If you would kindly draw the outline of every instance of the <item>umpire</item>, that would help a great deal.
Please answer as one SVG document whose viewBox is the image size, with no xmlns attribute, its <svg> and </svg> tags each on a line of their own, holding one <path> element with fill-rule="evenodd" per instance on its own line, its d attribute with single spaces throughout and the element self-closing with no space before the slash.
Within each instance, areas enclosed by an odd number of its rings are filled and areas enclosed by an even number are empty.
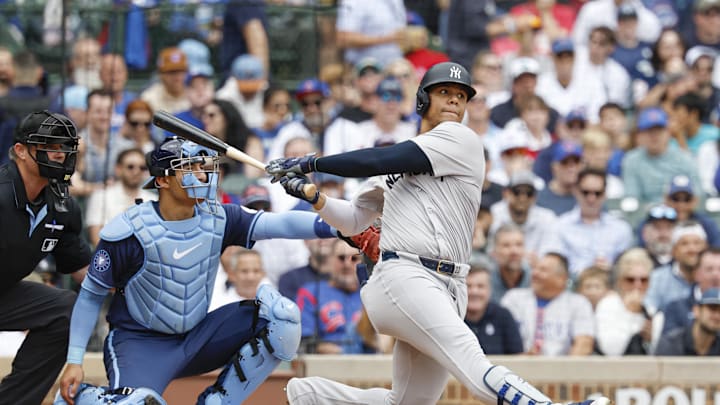
<svg viewBox="0 0 720 405">
<path fill-rule="evenodd" d="M 72 273 L 76 281 L 81 282 L 90 260 L 90 248 L 80 237 L 82 226 L 81 211 L 68 192 L 69 179 L 74 171 L 77 157 L 78 139 L 75 126 L 70 119 L 60 114 L 44 111 L 31 113 L 23 119 L 14 131 L 14 145 L 9 149 L 10 162 L 0 168 L 0 256 L 4 262 L 0 270 L 0 331 L 29 331 L 12 364 L 12 372 L 0 382 L 0 404 L 40 404 L 52 386 L 64 364 L 68 344 L 69 322 L 76 295 L 71 291 L 23 280 L 43 258 L 50 254 L 54 257 L 59 273 Z"/>
</svg>

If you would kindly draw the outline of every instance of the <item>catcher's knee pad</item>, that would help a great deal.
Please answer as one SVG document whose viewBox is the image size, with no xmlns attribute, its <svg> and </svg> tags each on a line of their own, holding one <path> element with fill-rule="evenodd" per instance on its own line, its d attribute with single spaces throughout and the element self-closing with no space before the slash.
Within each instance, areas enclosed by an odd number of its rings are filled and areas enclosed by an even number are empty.
<svg viewBox="0 0 720 405">
<path fill-rule="evenodd" d="M 168 405 L 160 394 L 149 388 L 120 388 L 112 390 L 107 387 L 99 387 L 83 383 L 82 382 L 75 396 L 75 405 Z M 52 405 L 67 405 L 58 392 Z"/>
<path fill-rule="evenodd" d="M 498 395 L 498 405 L 502 405 L 505 402 L 514 405 L 536 405 L 549 404 L 552 402 L 548 397 L 504 366 L 493 366 L 487 371 L 483 377 L 485 385 Z"/>
<path fill-rule="evenodd" d="M 265 329 L 259 336 L 242 346 L 225 367 L 214 384 L 206 389 L 198 398 L 197 405 L 236 405 L 242 403 L 271 373 L 281 361 L 268 348 Z"/>
<path fill-rule="evenodd" d="M 259 304 L 258 316 L 268 321 L 267 328 L 267 340 L 270 345 L 269 349 L 273 355 L 282 360 L 288 361 L 292 360 L 295 356 L 301 340 L 301 326 L 300 321 L 301 317 L 299 309 L 295 303 L 283 296 L 272 286 L 265 284 L 260 287 L 256 297 Z"/>
</svg>

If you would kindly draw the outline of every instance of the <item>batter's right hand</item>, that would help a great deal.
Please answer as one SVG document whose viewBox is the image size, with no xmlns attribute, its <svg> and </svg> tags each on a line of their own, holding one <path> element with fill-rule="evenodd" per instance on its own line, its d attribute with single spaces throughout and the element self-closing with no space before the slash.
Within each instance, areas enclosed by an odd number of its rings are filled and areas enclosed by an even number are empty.
<svg viewBox="0 0 720 405">
<path fill-rule="evenodd" d="M 70 405 L 74 405 L 74 398 L 77 393 L 77 391 L 84 378 L 84 372 L 81 364 L 67 364 L 60 380 L 60 393 L 64 400 Z"/>
<path fill-rule="evenodd" d="M 303 157 L 297 158 L 282 158 L 273 160 L 266 165 L 265 171 L 274 177 L 271 182 L 274 183 L 280 181 L 280 178 L 288 174 L 293 173 L 302 175 L 303 174 L 315 171 L 315 162 L 316 158 L 313 153 Z"/>
</svg>

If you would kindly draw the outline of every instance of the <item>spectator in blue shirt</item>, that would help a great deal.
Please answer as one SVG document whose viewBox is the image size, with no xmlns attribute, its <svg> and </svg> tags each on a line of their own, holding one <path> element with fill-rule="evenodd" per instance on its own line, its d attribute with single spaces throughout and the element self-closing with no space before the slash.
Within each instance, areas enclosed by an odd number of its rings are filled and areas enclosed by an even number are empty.
<svg viewBox="0 0 720 405">
<path fill-rule="evenodd" d="M 490 300 L 491 292 L 490 274 L 488 268 L 482 265 L 472 265 L 466 279 L 468 298 L 467 312 L 464 321 L 477 337 L 481 347 L 486 354 L 515 354 L 523 352 L 523 344 L 517 324 L 509 311 L 498 304 Z"/>
<path fill-rule="evenodd" d="M 360 252 L 339 239 L 333 245 L 332 253 L 330 259 L 333 263 L 329 280 L 307 283 L 298 290 L 296 300 L 301 312 L 303 345 L 307 352 L 322 354 L 361 354 L 367 351 L 362 339 L 357 330 L 357 326 L 362 314 L 362 305 L 359 284 L 355 271 L 355 267 L 361 260 Z"/>
<path fill-rule="evenodd" d="M 576 206 L 577 202 L 574 192 L 579 173 L 582 168 L 581 160 L 583 153 L 581 145 L 573 141 L 568 140 L 557 143 L 554 148 L 551 166 L 552 176 L 547 186 L 538 193 L 537 205 L 543 207 L 550 209 L 558 216 L 563 214 L 571 210 Z"/>
<path fill-rule="evenodd" d="M 552 250 L 560 253 L 567 257 L 571 275 L 573 280 L 584 268 L 595 266 L 610 270 L 612 264 L 619 255 L 634 244 L 634 238 L 631 227 L 627 222 L 604 211 L 604 204 L 606 200 L 606 172 L 588 167 L 578 174 L 577 186 L 573 191 L 578 203 L 574 209 L 560 216 L 554 226 L 557 237 L 556 246 Z"/>
<path fill-rule="evenodd" d="M 645 307 L 651 312 L 662 309 L 669 303 L 675 300 L 683 298 L 690 294 L 694 271 L 697 265 L 699 254 L 707 247 L 706 235 L 701 225 L 695 222 L 685 221 L 677 224 L 672 234 L 672 251 L 673 261 L 652 271 L 650 278 L 650 286 L 644 300 Z"/>
<path fill-rule="evenodd" d="M 720 249 L 716 248 L 708 248 L 700 253 L 697 267 L 693 274 L 695 283 L 690 293 L 687 297 L 673 301 L 666 305 L 662 310 L 664 317 L 662 332 L 664 334 L 678 328 L 691 325 L 694 319 L 693 307 L 700 299 L 703 293 L 712 288 L 720 288 Z"/>
</svg>

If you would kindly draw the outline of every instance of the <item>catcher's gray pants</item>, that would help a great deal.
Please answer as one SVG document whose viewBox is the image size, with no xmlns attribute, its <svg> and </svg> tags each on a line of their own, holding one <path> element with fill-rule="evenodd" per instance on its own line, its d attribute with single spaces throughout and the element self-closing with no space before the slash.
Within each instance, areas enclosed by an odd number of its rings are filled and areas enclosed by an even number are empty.
<svg viewBox="0 0 720 405">
<path fill-rule="evenodd" d="M 288 385 L 287 392 L 290 404 L 342 405 L 347 404 L 404 404 L 413 405 L 436 404 L 444 389 L 450 372 L 479 399 L 487 403 L 497 403 L 497 394 L 486 387 L 483 381 L 483 377 L 492 364 L 488 361 L 475 336 L 463 321 L 467 304 L 467 290 L 464 277 L 451 277 L 432 272 L 410 259 L 400 258 L 379 263 L 368 282 L 361 292 L 362 300 L 371 321 L 379 333 L 397 337 L 393 355 L 393 379 L 392 390 L 382 389 L 362 390 L 319 377 L 293 378 Z"/>
</svg>

